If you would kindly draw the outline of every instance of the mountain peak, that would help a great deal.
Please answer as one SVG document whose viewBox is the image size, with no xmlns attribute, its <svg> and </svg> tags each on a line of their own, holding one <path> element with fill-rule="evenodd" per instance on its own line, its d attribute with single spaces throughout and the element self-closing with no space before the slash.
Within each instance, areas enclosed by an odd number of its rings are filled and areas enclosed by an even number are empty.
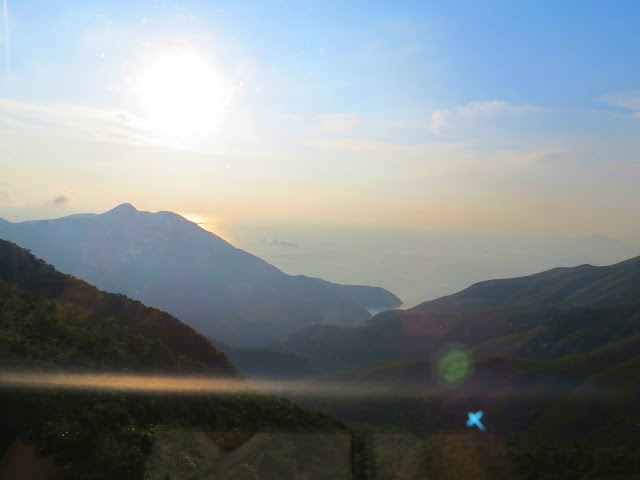
<svg viewBox="0 0 640 480">
<path fill-rule="evenodd" d="M 112 209 L 104 213 L 111 214 L 132 214 L 138 212 L 136 208 L 134 207 L 129 203 L 123 203 Z"/>
</svg>

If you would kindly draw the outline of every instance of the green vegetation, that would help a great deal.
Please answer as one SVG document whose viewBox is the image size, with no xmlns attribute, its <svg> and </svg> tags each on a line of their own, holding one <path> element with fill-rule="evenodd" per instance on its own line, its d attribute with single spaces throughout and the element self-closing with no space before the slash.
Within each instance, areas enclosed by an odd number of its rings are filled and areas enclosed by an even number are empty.
<svg viewBox="0 0 640 480">
<path fill-rule="evenodd" d="M 0 279 L 16 285 L 24 290 L 58 300 L 64 304 L 68 304 L 103 317 L 114 317 L 119 323 L 129 326 L 133 332 L 159 339 L 178 352 L 196 361 L 204 363 L 218 372 L 235 376 L 235 370 L 223 354 L 217 351 L 206 338 L 171 315 L 156 309 L 148 307 L 123 295 L 104 292 L 91 285 L 72 276 L 60 273 L 52 266 L 37 258 L 24 249 L 10 242 L 0 240 Z"/>
<path fill-rule="evenodd" d="M 3 431 L 9 431 L 37 444 L 39 453 L 53 456 L 65 469 L 69 478 L 141 478 L 146 468 L 146 460 L 158 432 L 167 428 L 201 428 L 225 431 L 255 432 L 260 430 L 311 431 L 344 431 L 338 424 L 319 414 L 307 411 L 287 401 L 260 395 L 225 396 L 213 398 L 202 396 L 163 396 L 159 394 L 137 395 L 118 392 L 78 392 L 55 390 L 37 391 L 25 390 L 3 391 L 0 397 L 0 408 Z M 101 317 L 74 306 L 59 303 L 0 281 L 0 359 L 6 368 L 41 371 L 180 373 L 216 375 L 215 370 L 175 351 L 159 340 L 141 335 L 114 319 Z"/>
<path fill-rule="evenodd" d="M 379 433 L 401 431 L 423 441 L 425 446 L 427 477 L 432 479 L 475 478 L 552 478 L 635 478 L 640 469 L 640 417 L 638 373 L 640 369 L 640 335 L 633 335 L 608 343 L 603 347 L 587 353 L 555 358 L 536 358 L 493 356 L 476 359 L 472 366 L 472 374 L 458 385 L 449 385 L 438 377 L 437 363 L 429 360 L 385 362 L 326 377 L 318 383 L 350 386 L 378 384 L 387 388 L 375 395 L 366 393 L 352 398 L 309 398 L 305 400 L 346 421 L 379 426 L 373 430 Z M 469 430 L 464 426 L 467 412 L 483 410 L 487 434 Z M 403 449 L 387 442 L 381 452 L 375 448 L 372 454 L 376 459 L 401 457 Z"/>
<path fill-rule="evenodd" d="M 501 308 L 513 306 L 537 306 L 541 305 L 561 307 L 592 306 L 602 306 L 636 302 L 640 296 L 640 256 L 614 265 L 601 267 L 586 265 L 570 268 L 557 268 L 530 276 L 507 279 L 491 280 L 478 283 L 458 293 L 420 304 L 412 309 L 416 311 L 446 312 L 450 313 L 489 308 Z"/>
<path fill-rule="evenodd" d="M 121 391 L 70 390 L 51 388 L 9 388 L 5 385 L 0 392 L 0 448 L 4 450 L 14 441 L 20 440 L 34 444 L 41 455 L 52 456 L 69 479 L 119 479 L 166 478 L 149 476 L 155 471 L 172 472 L 169 478 L 222 478 L 270 478 L 265 469 L 293 472 L 301 478 L 339 478 L 344 465 L 335 464 L 335 468 L 301 459 L 294 449 L 273 440 L 258 451 L 270 453 L 269 461 L 256 459 L 253 464 L 225 465 L 205 455 L 200 463 L 181 443 L 167 443 L 166 431 L 187 432 L 187 445 L 192 431 L 205 431 L 213 447 L 240 450 L 260 433 L 317 434 L 324 435 L 315 445 L 323 452 L 342 448 L 335 438 L 350 435 L 344 426 L 320 413 L 303 408 L 289 401 L 256 393 L 215 395 L 193 394 L 132 393 Z M 192 375 L 220 378 L 235 375 L 233 367 L 213 347 L 202 344 L 200 336 L 171 316 L 118 295 L 106 294 L 85 283 L 64 275 L 15 246 L 0 242 L 0 277 L 12 279 L 15 285 L 0 280 L 0 364 L 9 372 L 25 371 L 64 374 L 69 372 Z M 190 336 L 194 340 L 192 352 L 185 342 Z M 152 452 L 165 451 L 159 457 Z"/>
<path fill-rule="evenodd" d="M 402 359 L 436 359 L 447 352 L 442 349 L 449 345 L 470 349 L 476 358 L 496 354 L 537 358 L 552 358 L 592 351 L 640 331 L 640 302 L 603 307 L 581 307 L 565 308 L 538 306 L 498 308 L 450 313 L 421 312 L 413 310 L 384 312 L 373 317 L 364 325 L 352 329 L 326 325 L 318 325 L 304 329 L 284 339 L 278 347 L 307 359 L 323 373 L 344 371 L 370 363 Z"/>
<path fill-rule="evenodd" d="M 10 369 L 25 368 L 39 370 L 62 369 L 69 371 L 98 373 L 119 371 L 158 372 L 166 373 L 175 372 L 211 373 L 215 370 L 178 352 L 156 338 L 137 333 L 130 327 L 120 322 L 114 317 L 102 317 L 89 310 L 70 304 L 65 304 L 25 291 L 0 280 L 0 357 L 5 368 Z"/>
</svg>

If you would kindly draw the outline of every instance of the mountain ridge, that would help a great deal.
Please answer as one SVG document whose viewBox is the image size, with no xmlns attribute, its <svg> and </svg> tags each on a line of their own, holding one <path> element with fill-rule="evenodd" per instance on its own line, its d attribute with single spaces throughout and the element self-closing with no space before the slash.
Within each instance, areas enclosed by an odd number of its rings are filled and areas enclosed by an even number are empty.
<svg viewBox="0 0 640 480">
<path fill-rule="evenodd" d="M 131 204 L 122 204 L 100 215 L 14 223 L 0 223 L 0 237 L 27 248 L 60 270 L 86 280 L 104 290 L 125 294 L 175 315 L 206 336 L 240 347 L 260 347 L 306 325 L 317 323 L 353 325 L 366 321 L 370 316 L 369 312 L 352 293 L 353 289 L 309 278 L 290 276 L 259 258 L 235 247 L 221 238 L 177 214 L 165 211 L 154 213 L 136 210 Z M 399 299 L 385 290 L 371 287 L 371 296 L 390 306 L 396 305 Z"/>
<path fill-rule="evenodd" d="M 565 354 L 587 351 L 589 342 L 602 346 L 603 339 L 634 333 L 636 326 L 629 331 L 621 327 L 617 334 L 612 329 L 620 319 L 634 319 L 640 312 L 640 256 L 606 267 L 583 266 L 553 269 L 526 277 L 481 282 L 456 294 L 431 301 L 407 310 L 389 310 L 373 316 L 362 325 L 351 327 L 316 325 L 304 328 L 284 338 L 272 347 L 308 358 L 321 372 L 336 372 L 373 362 L 406 359 L 435 358 L 446 344 L 457 344 L 459 348 L 482 347 L 484 353 L 513 352 L 530 347 L 533 352 L 548 348 L 547 354 L 554 352 Z M 584 344 L 568 343 L 553 346 L 554 338 L 559 341 L 558 335 L 568 335 L 569 330 L 576 339 L 583 339 Z M 528 339 L 523 337 L 536 328 L 542 328 L 546 335 L 537 335 Z"/>
<path fill-rule="evenodd" d="M 136 332 L 160 339 L 179 353 L 217 369 L 222 373 L 235 375 L 236 371 L 224 354 L 215 349 L 207 339 L 168 313 L 146 306 L 123 295 L 104 292 L 84 281 L 58 271 L 52 266 L 15 244 L 0 239 L 0 281 L 15 285 L 23 290 L 81 308 L 106 317 L 113 317 Z"/>
<path fill-rule="evenodd" d="M 525 305 L 577 306 L 586 305 L 602 305 L 632 301 L 640 297 L 640 255 L 627 260 L 606 266 L 594 266 L 586 263 L 575 267 L 559 267 L 527 276 L 502 279 L 496 279 L 479 282 L 457 293 L 422 303 L 412 308 L 417 311 L 428 311 L 451 312 L 491 307 Z M 624 289 L 610 292 L 606 289 L 626 285 Z M 548 285 L 552 280 L 557 284 L 555 289 L 548 289 Z"/>
</svg>

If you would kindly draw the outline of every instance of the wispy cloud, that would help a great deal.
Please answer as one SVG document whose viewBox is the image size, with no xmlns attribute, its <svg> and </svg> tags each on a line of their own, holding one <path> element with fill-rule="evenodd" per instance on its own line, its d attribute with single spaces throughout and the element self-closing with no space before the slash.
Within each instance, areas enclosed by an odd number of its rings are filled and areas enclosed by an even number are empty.
<svg viewBox="0 0 640 480">
<path fill-rule="evenodd" d="M 532 105 L 515 105 L 503 100 L 492 100 L 490 101 L 475 101 L 463 106 L 450 109 L 436 110 L 431 117 L 431 132 L 440 136 L 446 136 L 448 130 L 456 128 L 456 120 L 484 119 L 520 116 L 533 113 L 538 113 L 548 111 L 542 108 Z"/>
<path fill-rule="evenodd" d="M 0 99 L 0 128 L 28 129 L 42 132 L 42 130 L 66 131 L 72 133 L 78 133 L 98 141 L 114 143 L 154 143 L 148 129 L 142 120 L 123 111 L 108 111 L 81 106 L 64 104 L 48 105 L 27 103 L 4 99 Z"/>
<path fill-rule="evenodd" d="M 451 181 L 456 179 L 472 182 L 494 180 L 507 181 L 515 176 L 519 176 L 535 169 L 561 169 L 577 161 L 576 156 L 571 151 L 564 149 L 543 149 L 523 151 L 504 149 L 481 153 L 468 150 L 463 144 L 442 142 L 417 145 L 408 145 L 371 140 L 343 139 L 308 140 L 303 143 L 307 146 L 321 152 L 328 152 L 343 165 L 350 163 L 361 166 L 366 163 L 370 168 L 398 173 L 403 176 L 438 177 Z"/>
<path fill-rule="evenodd" d="M 485 117 L 506 116 L 545 111 L 543 110 L 545 109 L 531 105 L 515 105 L 503 100 L 493 100 L 491 101 L 475 101 L 470 103 L 465 106 L 456 108 L 457 114 L 464 117 Z"/>
<path fill-rule="evenodd" d="M 434 134 L 440 136 L 444 136 L 445 130 L 451 128 L 451 126 L 445 119 L 446 112 L 442 110 L 437 110 L 432 114 L 431 121 L 430 131 Z"/>
<path fill-rule="evenodd" d="M 616 92 L 607 94 L 601 97 L 600 100 L 610 105 L 630 110 L 632 110 L 632 117 L 640 117 L 640 90 L 634 90 L 636 91 Z"/>
</svg>

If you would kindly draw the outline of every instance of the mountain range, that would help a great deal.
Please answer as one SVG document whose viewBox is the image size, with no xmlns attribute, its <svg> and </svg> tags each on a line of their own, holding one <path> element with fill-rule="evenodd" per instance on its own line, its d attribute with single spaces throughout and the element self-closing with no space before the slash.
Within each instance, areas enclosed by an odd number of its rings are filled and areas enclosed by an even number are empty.
<svg viewBox="0 0 640 480">
<path fill-rule="evenodd" d="M 584 265 L 572 268 L 559 268 L 526 277 L 480 282 L 456 294 L 420 304 L 412 309 L 381 312 L 361 325 L 349 328 L 331 325 L 313 325 L 302 329 L 274 343 L 272 347 L 303 357 L 321 371 L 329 373 L 347 370 L 363 364 L 388 360 L 436 358 L 448 344 L 464 349 L 476 347 L 486 352 L 520 352 L 526 354 L 544 349 L 548 355 L 576 354 L 605 345 L 609 341 L 635 332 L 640 298 L 640 256 L 614 265 L 603 267 Z M 562 338 L 571 334 L 572 343 L 566 344 Z"/>
<path fill-rule="evenodd" d="M 101 471 L 96 478 L 139 478 L 155 441 L 163 476 L 185 473 L 180 462 L 187 455 L 195 479 L 219 465 L 196 446 L 195 438 L 232 450 L 239 445 L 260 443 L 248 471 L 261 471 L 266 478 L 304 478 L 310 470 L 323 479 L 329 461 L 335 468 L 331 478 L 349 478 L 348 461 L 358 465 L 356 478 L 372 478 L 371 461 L 387 458 L 393 446 L 378 447 L 366 432 L 370 428 L 390 427 L 417 434 L 425 460 L 415 478 L 446 478 L 443 461 L 463 464 L 470 449 L 481 455 L 491 478 L 552 478 L 629 478 L 640 469 L 640 418 L 638 376 L 640 361 L 640 257 L 606 267 L 559 268 L 525 277 L 480 282 L 458 293 L 427 302 L 407 310 L 388 310 L 350 326 L 307 322 L 285 317 L 287 329 L 266 321 L 264 328 L 272 332 L 270 347 L 227 346 L 214 335 L 205 336 L 172 315 L 117 293 L 108 293 L 57 269 L 12 242 L 0 241 L 0 357 L 5 367 L 23 370 L 149 373 L 238 377 L 238 369 L 254 377 L 306 379 L 283 384 L 282 393 L 363 428 L 362 437 L 323 414 L 265 395 L 202 396 L 128 395 L 117 393 L 0 390 L 0 450 L 5 451 L 23 436 L 43 454 L 54 456 L 74 479 Z M 39 248 L 68 262 L 66 269 L 84 271 L 108 281 L 159 293 L 162 286 L 189 297 L 189 289 L 206 280 L 213 286 L 211 302 L 224 292 L 233 298 L 221 300 L 223 307 L 278 305 L 285 314 L 290 286 L 298 308 L 318 313 L 330 298 L 347 312 L 375 301 L 392 302 L 394 297 L 380 289 L 333 285 L 313 278 L 289 276 L 173 214 L 141 212 L 126 206 L 102 215 L 84 215 L 44 222 L 0 223 L 3 235 L 23 236 Z M 313 432 L 317 440 L 306 445 L 304 459 L 298 441 L 264 432 L 278 423 L 293 432 Z M 165 441 L 166 425 L 205 428 L 204 437 L 179 432 Z M 218 307 L 238 328 L 251 330 L 252 318 Z M 465 427 L 467 412 L 482 412 L 486 433 Z M 219 318 L 212 314 L 205 319 L 220 328 Z M 257 282 L 280 281 L 273 289 Z M 443 362 L 454 351 L 457 364 Z M 196 257 L 217 276 L 197 264 Z"/>
<path fill-rule="evenodd" d="M 640 320 L 639 257 L 607 267 L 578 266 L 574 268 L 556 269 L 527 277 L 482 282 L 452 296 L 425 303 L 411 310 L 383 312 L 359 327 L 313 326 L 286 338 L 279 346 L 294 352 L 326 371 L 340 371 L 309 382 L 309 391 L 327 393 L 293 396 L 345 421 L 376 426 L 386 431 L 411 431 L 422 441 L 417 443 L 426 456 L 424 472 L 414 478 L 636 478 L 640 467 L 640 376 Z M 481 416 L 482 431 L 467 422 L 473 413 Z"/>
<path fill-rule="evenodd" d="M 370 318 L 369 309 L 395 308 L 401 304 L 400 298 L 381 288 L 339 285 L 304 276 L 290 276 L 251 254 L 236 248 L 217 236 L 172 212 L 151 213 L 137 210 L 129 204 L 123 204 L 103 214 L 81 214 L 57 219 L 16 223 L 0 220 L 0 237 L 26 248 L 61 271 L 76 276 L 106 291 L 124 294 L 177 316 L 199 332 L 235 346 L 250 347 L 263 346 L 308 325 L 318 324 L 358 325 Z"/>
</svg>

